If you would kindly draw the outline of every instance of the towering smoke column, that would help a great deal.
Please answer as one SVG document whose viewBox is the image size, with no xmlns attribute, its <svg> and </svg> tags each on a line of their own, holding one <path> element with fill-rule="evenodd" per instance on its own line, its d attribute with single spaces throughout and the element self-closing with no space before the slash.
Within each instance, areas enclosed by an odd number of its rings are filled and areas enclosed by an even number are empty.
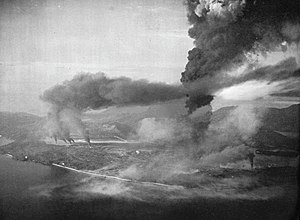
<svg viewBox="0 0 300 220">
<path fill-rule="evenodd" d="M 186 104 L 191 112 L 202 106 L 210 104 L 215 93 L 220 89 L 250 80 L 265 80 L 267 83 L 277 81 L 288 83 L 280 88 L 292 90 L 295 88 L 288 79 L 295 78 L 299 79 L 299 63 L 297 64 L 296 59 L 292 59 L 285 62 L 279 63 L 274 67 L 268 63 L 268 67 L 256 66 L 253 60 L 257 60 L 259 56 L 266 57 L 270 52 L 280 50 L 284 53 L 292 45 L 296 45 L 295 53 L 299 58 L 298 44 L 300 40 L 300 1 L 290 0 L 187 0 L 186 3 L 188 11 L 188 20 L 191 25 L 189 32 L 189 36 L 194 39 L 195 48 L 188 52 L 188 62 L 182 75 L 181 81 L 188 90 L 189 99 Z M 226 74 L 245 67 L 241 72 L 244 74 Z"/>
<path fill-rule="evenodd" d="M 87 132 L 84 128 L 84 126 L 80 119 L 80 113 L 90 109 L 96 109 L 113 105 L 128 105 L 137 104 L 141 105 L 181 98 L 185 96 L 185 92 L 182 86 L 170 85 L 159 83 L 151 83 L 145 80 L 137 80 L 135 81 L 125 77 L 111 79 L 107 77 L 102 73 L 92 74 L 87 73 L 76 75 L 71 81 L 65 81 L 62 85 L 57 85 L 45 91 L 41 98 L 43 100 L 53 105 L 49 113 L 48 128 L 52 136 L 56 135 L 57 138 L 67 139 L 69 135 L 69 131 L 75 128 L 76 131 L 87 138 Z"/>
</svg>

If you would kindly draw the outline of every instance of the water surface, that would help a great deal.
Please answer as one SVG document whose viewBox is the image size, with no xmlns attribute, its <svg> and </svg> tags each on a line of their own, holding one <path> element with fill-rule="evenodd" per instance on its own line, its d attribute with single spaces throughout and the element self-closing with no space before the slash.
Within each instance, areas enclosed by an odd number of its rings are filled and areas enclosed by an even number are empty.
<svg viewBox="0 0 300 220">
<path fill-rule="evenodd" d="M 273 219 L 288 219 L 294 208 L 294 203 L 286 199 L 258 200 L 260 201 L 250 200 L 217 198 L 175 199 L 169 201 L 165 199 L 160 199 L 160 194 L 166 198 L 173 195 L 157 190 L 151 190 L 146 187 L 139 191 L 130 187 L 114 183 L 110 184 L 105 180 L 100 180 L 91 179 L 87 175 L 81 174 L 55 167 L 46 166 L 29 162 L 25 162 L 17 161 L 1 156 L 0 161 L 0 219 Z M 141 195 L 145 195 L 146 201 Z M 100 184 L 102 182 L 106 184 Z"/>
</svg>

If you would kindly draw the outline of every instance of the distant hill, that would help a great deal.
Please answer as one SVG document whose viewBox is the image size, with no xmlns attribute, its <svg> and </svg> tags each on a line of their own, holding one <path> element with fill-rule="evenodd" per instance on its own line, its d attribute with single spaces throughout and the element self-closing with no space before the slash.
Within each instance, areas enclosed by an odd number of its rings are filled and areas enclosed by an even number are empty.
<svg viewBox="0 0 300 220">
<path fill-rule="evenodd" d="M 158 118 L 184 118 L 187 112 L 184 106 L 184 98 L 163 103 L 159 103 L 148 106 L 138 106 L 112 107 L 106 110 L 91 111 L 83 114 L 83 121 L 89 129 L 92 138 L 110 138 L 116 135 L 120 137 L 127 138 L 130 134 L 134 132 L 137 127 L 140 120 L 153 117 Z M 261 144 L 270 145 L 278 147 L 296 148 L 298 142 L 299 124 L 299 110 L 300 104 L 281 109 L 273 108 L 268 108 L 263 115 L 262 122 L 262 126 L 253 138 L 254 141 Z M 18 113 L 0 112 L 0 135 L 13 140 L 21 140 L 25 138 L 40 138 L 45 119 L 28 113 Z M 236 107 L 230 106 L 219 109 L 212 114 L 211 123 L 215 123 L 227 117 Z"/>
<path fill-rule="evenodd" d="M 188 113 L 184 106 L 185 101 L 186 100 L 182 99 L 159 103 L 146 106 L 134 106 L 112 107 L 105 110 L 93 111 L 85 113 L 83 117 L 83 120 L 89 129 L 92 136 L 99 138 L 104 138 L 111 137 L 115 135 L 120 136 L 124 138 L 136 130 L 139 121 L 145 118 L 178 118 L 182 117 Z"/>
<path fill-rule="evenodd" d="M 280 109 L 274 108 L 269 108 L 267 114 L 265 114 L 264 119 L 264 123 L 263 123 L 265 128 L 277 131 L 288 132 L 292 132 L 299 133 L 299 112 L 300 104 L 296 105 L 293 105 L 287 108 Z"/>
<path fill-rule="evenodd" d="M 255 142 L 257 146 L 265 147 L 270 146 L 272 147 L 297 150 L 299 142 L 299 125 L 300 123 L 299 118 L 299 114 L 300 104 L 295 104 L 297 105 L 292 105 L 286 108 L 279 109 L 275 108 L 269 108 L 264 111 L 262 119 L 262 125 L 258 132 L 251 138 Z M 211 123 L 216 123 L 229 115 L 237 107 L 231 106 L 219 109 L 213 113 Z M 260 109 L 257 110 L 260 111 Z"/>
<path fill-rule="evenodd" d="M 287 108 L 279 109 L 273 108 L 269 108 L 267 112 L 264 114 L 262 126 L 258 133 L 254 136 L 255 141 L 264 145 L 270 145 L 275 146 L 279 148 L 285 148 L 296 150 L 298 150 L 299 138 L 299 127 L 300 123 L 299 118 L 299 110 L 300 104 L 296 105 L 293 105 Z"/>
<path fill-rule="evenodd" d="M 297 105 L 292 105 L 286 108 L 267 108 L 267 109 L 263 114 L 262 123 L 264 128 L 276 131 L 285 132 L 290 132 L 299 133 L 299 114 L 300 104 L 295 104 Z M 211 120 L 213 123 L 221 120 L 231 113 L 235 108 L 236 110 L 236 106 L 228 106 L 230 107 L 225 107 L 221 108 L 214 112 Z"/>
<path fill-rule="evenodd" d="M 213 112 L 212 118 L 211 119 L 211 123 L 216 123 L 222 120 L 226 117 L 235 109 L 236 109 L 236 106 L 227 106 L 229 107 L 224 107 L 217 110 Z"/>
<path fill-rule="evenodd" d="M 37 135 L 38 128 L 42 126 L 42 122 L 43 120 L 41 117 L 27 113 L 20 112 L 16 113 L 6 112 L 0 112 L 0 135 L 1 135 L 7 138 L 15 140 L 20 140 L 24 139 L 28 137 L 36 137 Z"/>
</svg>

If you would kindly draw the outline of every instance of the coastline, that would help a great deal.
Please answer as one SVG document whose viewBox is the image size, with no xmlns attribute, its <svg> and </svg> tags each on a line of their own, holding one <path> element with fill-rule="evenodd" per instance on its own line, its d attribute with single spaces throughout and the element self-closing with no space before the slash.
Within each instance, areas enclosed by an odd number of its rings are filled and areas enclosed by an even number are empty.
<svg viewBox="0 0 300 220">
<path fill-rule="evenodd" d="M 73 168 L 61 165 L 53 163 L 52 162 L 52 166 L 53 166 L 69 170 L 80 173 L 88 174 L 88 175 L 100 177 L 107 179 L 113 179 L 122 181 L 127 182 L 131 182 L 143 184 L 148 184 L 160 186 L 167 187 L 180 187 L 184 188 L 183 186 L 175 185 L 171 185 L 160 183 L 155 182 L 141 181 L 130 179 L 122 178 L 120 177 L 107 175 L 94 173 L 89 171 L 82 170 L 78 170 Z"/>
<path fill-rule="evenodd" d="M 115 176 L 101 174 L 95 173 L 91 171 L 85 170 L 81 170 L 66 166 L 61 165 L 56 163 L 49 164 L 45 164 L 35 160 L 29 160 L 31 159 L 26 160 L 22 160 L 18 159 L 12 155 L 10 154 L 0 154 L 0 156 L 10 159 L 22 162 L 31 162 L 40 164 L 46 166 L 50 167 L 52 166 L 60 168 L 69 170 L 74 172 L 81 173 L 92 176 L 99 177 L 106 179 L 112 179 L 121 181 L 148 185 L 153 185 L 163 187 L 174 187 L 183 189 L 186 187 L 179 185 L 167 184 L 155 182 L 144 181 L 140 181 L 132 179 L 123 178 Z"/>
<path fill-rule="evenodd" d="M 226 211 L 227 216 L 231 216 L 233 212 L 238 211 L 236 216 L 245 215 L 250 209 L 254 211 L 253 219 L 261 215 L 262 219 L 266 219 L 262 205 L 267 205 L 269 209 L 270 213 L 289 213 L 293 214 L 295 203 L 293 199 L 294 191 L 286 195 L 281 196 L 277 195 L 278 187 L 266 189 L 259 189 L 245 193 L 233 191 L 221 192 L 223 191 L 215 191 L 214 188 L 210 188 L 206 191 L 199 189 L 191 189 L 187 187 L 181 191 L 176 188 L 167 188 L 159 186 L 153 187 L 153 185 L 141 185 L 139 181 L 126 182 L 120 186 L 121 182 L 105 181 L 105 177 L 86 171 L 78 170 L 68 166 L 49 164 L 45 167 L 36 161 L 37 164 L 30 165 L 31 160 L 28 160 L 24 165 L 20 164 L 22 161 L 14 159 L 14 161 L 19 163 L 14 166 L 9 166 L 10 157 L 1 154 L 0 156 L 8 159 L 3 161 L 8 167 L 29 169 L 31 170 L 27 172 L 18 171 L 20 180 L 30 178 L 36 180 L 38 179 L 44 181 L 42 185 L 34 183 L 29 185 L 35 187 L 30 189 L 37 190 L 39 196 L 37 197 L 45 209 L 41 210 L 37 204 L 36 200 L 32 200 L 32 192 L 25 194 L 31 196 L 24 198 L 10 194 L 12 198 L 3 197 L 5 202 L 6 211 L 7 215 L 16 216 L 21 220 L 25 215 L 32 219 L 33 213 L 44 213 L 43 218 L 46 219 L 48 214 L 42 210 L 48 210 L 49 204 L 58 212 L 63 210 L 64 212 L 61 218 L 65 217 L 66 210 L 70 213 L 75 213 L 73 218 L 79 217 L 86 218 L 86 213 L 94 213 L 88 208 L 104 210 L 99 217 L 103 217 L 103 213 L 111 212 L 110 216 L 115 215 L 116 206 L 110 204 L 117 204 L 126 205 L 126 212 L 131 213 L 136 213 L 145 210 L 149 213 L 149 218 L 153 218 L 153 213 L 157 213 L 157 210 L 161 209 L 161 216 L 163 218 L 171 213 L 175 213 L 172 219 L 177 216 L 177 210 L 184 210 L 183 212 L 188 214 L 179 216 L 178 219 L 183 218 L 191 213 L 195 213 L 200 216 L 203 216 L 203 210 L 217 210 Z M 132 200 L 125 199 L 104 193 L 114 190 L 114 186 L 127 187 L 133 191 L 126 191 Z M 9 171 L 10 178 L 6 178 L 7 167 L 3 166 L 1 170 L 5 171 L 1 173 L 8 186 L 12 185 L 14 190 L 15 173 Z M 47 184 L 48 178 L 44 178 L 44 171 L 50 173 L 52 179 L 61 178 L 62 184 L 55 184 L 53 189 Z M 75 175 L 70 175 L 68 171 L 88 174 L 100 178 L 87 178 L 83 175 L 79 178 Z M 78 191 L 75 190 L 73 194 L 70 194 L 70 187 L 76 187 L 80 186 Z M 82 200 L 72 199 L 82 195 L 87 196 Z M 37 165 L 41 172 L 37 172 L 31 171 Z M 80 180 L 84 179 L 88 180 L 74 184 L 73 180 Z M 81 193 L 83 188 L 88 189 L 86 194 Z M 18 181 L 20 187 L 23 187 L 23 181 Z M 53 166 L 53 171 L 44 168 Z M 50 190 L 53 194 L 49 193 L 44 187 Z M 29 187 L 25 185 L 24 188 L 26 191 Z M 76 210 L 84 210 L 84 212 L 79 211 L 79 215 Z M 72 179 L 65 180 L 65 176 Z M 86 188 L 86 185 L 80 185 L 85 184 L 92 187 Z M 148 212 L 148 208 L 151 208 L 152 212 Z M 210 212 L 207 212 L 207 216 L 211 216 Z M 137 220 L 144 216 L 139 215 Z M 36 186 L 44 186 L 41 188 L 36 188 Z M 104 209 L 107 207 L 112 207 L 112 209 Z M 65 173 L 60 169 L 66 169 Z M 26 215 L 22 210 L 26 209 Z M 91 214 L 90 218 L 96 217 Z M 43 178 L 36 178 L 37 175 Z M 74 195 L 74 197 L 69 197 L 70 195 Z M 36 215 L 38 219 L 41 216 Z M 32 177 L 27 174 L 34 175 Z M 81 217 L 81 213 L 84 213 Z"/>
<path fill-rule="evenodd" d="M 196 193 L 199 197 L 211 196 L 223 198 L 236 199 L 264 200 L 277 197 L 278 198 L 289 197 L 297 192 L 297 170 L 290 168 L 261 169 L 252 171 L 228 169 L 208 170 L 202 170 L 201 172 L 190 174 L 180 175 L 166 181 L 166 183 L 162 183 L 150 180 L 144 179 L 139 180 L 119 177 L 113 173 L 108 175 L 97 173 L 92 170 L 82 170 L 61 164 L 55 163 L 51 163 L 45 164 L 31 158 L 25 161 L 23 161 L 15 157 L 8 156 L 4 154 L 0 154 L 1 157 L 3 157 L 21 162 L 33 162 L 50 168 L 53 167 L 87 175 L 91 177 L 95 177 L 94 181 L 114 180 L 130 184 L 133 186 L 143 186 L 153 188 L 154 187 L 158 190 L 175 190 L 177 192 Z M 203 177 L 205 178 L 205 182 L 201 182 Z"/>
<path fill-rule="evenodd" d="M 49 144 L 42 142 L 16 142 L 0 147 L 0 154 L 15 160 L 27 162 L 32 162 L 51 167 L 51 166 L 90 176 L 119 181 L 128 183 L 177 189 L 199 189 L 207 191 L 212 191 L 210 183 L 216 183 L 212 188 L 216 191 L 232 194 L 233 192 L 238 193 L 248 193 L 249 189 L 254 192 L 258 191 L 263 187 L 282 187 L 286 188 L 297 184 L 297 168 L 289 167 L 278 167 L 262 168 L 250 170 L 240 169 L 233 169 L 225 167 L 211 168 L 201 168 L 197 173 L 179 173 L 169 178 L 162 179 L 152 178 L 147 176 L 137 179 L 129 177 L 122 177 L 119 172 L 134 164 L 145 164 L 158 154 L 160 149 L 156 146 L 154 147 L 142 144 L 136 145 L 108 145 L 94 144 L 93 148 L 89 148 L 88 146 L 79 144 L 75 146 L 65 146 Z"/>
</svg>

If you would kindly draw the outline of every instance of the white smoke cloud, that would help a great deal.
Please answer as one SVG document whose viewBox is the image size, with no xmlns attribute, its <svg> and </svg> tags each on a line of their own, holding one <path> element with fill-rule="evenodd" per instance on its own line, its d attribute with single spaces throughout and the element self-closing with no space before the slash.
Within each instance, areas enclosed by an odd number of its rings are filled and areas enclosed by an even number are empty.
<svg viewBox="0 0 300 220">
<path fill-rule="evenodd" d="M 250 148 L 244 145 L 239 145 L 241 146 L 228 147 L 223 150 L 219 152 L 215 152 L 201 158 L 199 164 L 202 166 L 210 166 L 214 167 L 225 166 L 231 164 L 232 167 L 236 163 L 244 160 L 247 159 L 247 153 L 248 155 Z"/>
<path fill-rule="evenodd" d="M 211 0 L 200 0 L 195 9 L 195 14 L 199 17 L 206 17 L 204 16 L 212 17 L 216 17 L 224 19 L 228 21 L 231 20 L 235 20 L 237 16 L 237 15 L 241 13 L 244 5 L 245 5 L 245 1 L 237 0 L 225 0 L 221 1 Z"/>
<path fill-rule="evenodd" d="M 182 122 L 180 122 L 176 119 L 168 118 L 160 118 L 162 119 L 154 118 L 144 118 L 144 119 L 140 121 L 137 131 L 138 138 L 143 141 L 150 142 L 158 142 L 156 141 L 163 142 L 165 141 L 174 142 L 190 137 L 191 131 L 191 127 L 189 127 L 186 123 Z"/>
<path fill-rule="evenodd" d="M 225 130 L 230 129 L 236 130 L 240 135 L 243 140 L 245 140 L 251 137 L 257 132 L 261 125 L 261 119 L 263 115 L 263 114 L 262 110 L 258 111 L 254 106 L 250 105 L 239 105 L 235 110 L 231 112 L 229 116 L 222 121 L 218 126 L 223 126 L 221 127 Z"/>
<path fill-rule="evenodd" d="M 61 110 L 57 110 L 57 106 L 52 106 L 50 111 L 49 111 L 47 120 L 43 128 L 47 131 L 48 135 L 48 136 L 59 139 L 67 141 L 69 140 L 71 133 L 74 133 L 81 136 L 81 137 L 85 137 L 86 136 L 85 131 L 86 133 L 86 129 L 85 126 L 81 120 L 81 113 L 77 110 L 73 108 L 65 108 Z"/>
<path fill-rule="evenodd" d="M 296 58 L 296 62 L 299 68 L 300 64 L 299 43 L 288 43 L 285 41 L 283 41 L 280 46 L 273 48 L 273 50 L 269 51 L 265 51 L 265 49 L 259 44 L 254 44 L 257 46 L 254 46 L 252 51 L 249 51 L 245 53 L 246 61 L 242 64 L 247 66 L 251 65 L 251 69 L 253 69 L 265 66 L 271 65 L 275 65 L 282 61 L 292 57 Z"/>
<path fill-rule="evenodd" d="M 252 80 L 240 84 L 234 85 L 230 87 L 225 88 L 215 94 L 215 95 L 220 97 L 226 100 L 253 100 L 266 97 L 276 92 L 281 90 L 282 86 L 281 86 L 283 82 L 276 82 L 270 83 L 267 81 L 260 81 Z"/>
<path fill-rule="evenodd" d="M 231 163 L 231 167 L 234 164 L 239 163 L 243 160 L 247 159 L 247 155 L 251 149 L 247 146 L 243 144 L 251 142 L 251 138 L 257 133 L 262 124 L 262 118 L 265 112 L 264 110 L 257 110 L 254 106 L 250 105 L 240 105 L 231 111 L 227 116 L 222 119 L 218 121 L 212 121 L 206 133 L 206 137 L 200 146 L 200 152 L 202 152 L 202 155 L 199 166 L 214 166 L 218 167 L 221 165 L 225 166 Z"/>
</svg>

